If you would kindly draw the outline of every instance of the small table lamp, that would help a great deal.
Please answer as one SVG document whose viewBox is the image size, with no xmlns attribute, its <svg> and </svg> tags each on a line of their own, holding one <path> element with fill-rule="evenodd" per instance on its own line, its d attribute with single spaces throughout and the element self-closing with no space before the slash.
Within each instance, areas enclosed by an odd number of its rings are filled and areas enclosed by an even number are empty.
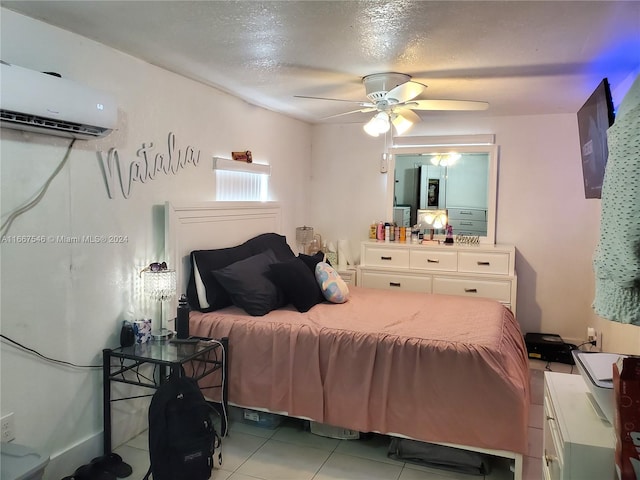
<svg viewBox="0 0 640 480">
<path fill-rule="evenodd" d="M 430 228 L 430 240 L 433 240 L 434 234 L 434 230 L 445 229 L 448 223 L 447 210 L 445 209 L 428 209 L 424 210 L 418 210 L 418 223 L 421 227 Z"/>
<path fill-rule="evenodd" d="M 299 253 L 307 254 L 307 246 L 311 243 L 314 238 L 314 229 L 311 227 L 304 226 L 302 227 L 296 227 L 296 242 L 299 246 Z"/>
<path fill-rule="evenodd" d="M 154 340 L 161 340 L 168 339 L 172 333 L 166 326 L 162 305 L 164 301 L 172 299 L 176 294 L 176 271 L 167 269 L 166 262 L 160 263 L 153 263 L 143 271 L 144 277 L 144 291 L 147 297 L 153 300 L 160 302 L 160 312 L 159 327 L 152 330 L 152 336 Z"/>
</svg>

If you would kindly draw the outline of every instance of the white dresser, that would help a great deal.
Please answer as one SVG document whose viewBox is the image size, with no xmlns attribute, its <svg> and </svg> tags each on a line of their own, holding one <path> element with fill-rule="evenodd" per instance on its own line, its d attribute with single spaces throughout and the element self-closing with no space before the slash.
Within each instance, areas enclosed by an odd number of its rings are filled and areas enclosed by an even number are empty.
<svg viewBox="0 0 640 480">
<path fill-rule="evenodd" d="M 515 313 L 516 307 L 517 277 L 515 271 L 515 247 L 504 245 L 481 245 L 471 246 L 436 244 L 419 244 L 388 242 L 369 240 L 361 243 L 361 257 L 358 273 L 357 285 L 370 288 L 399 289 L 422 292 L 489 298 L 500 301 Z"/>
<path fill-rule="evenodd" d="M 357 273 L 355 268 L 346 266 L 342 266 L 338 265 L 336 269 L 337 272 L 347 285 L 356 285 Z"/>
<path fill-rule="evenodd" d="M 580 375 L 544 372 L 544 427 L 542 468 L 544 480 L 612 480 L 616 478 L 614 458 L 615 442 L 614 429 L 609 423 L 602 420 L 597 416 L 587 397 L 588 389 Z"/>
</svg>

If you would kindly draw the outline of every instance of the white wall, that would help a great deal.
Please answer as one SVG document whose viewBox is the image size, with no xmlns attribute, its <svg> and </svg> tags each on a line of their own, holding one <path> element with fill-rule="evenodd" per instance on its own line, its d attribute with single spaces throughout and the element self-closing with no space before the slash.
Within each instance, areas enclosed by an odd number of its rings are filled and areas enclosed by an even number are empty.
<svg viewBox="0 0 640 480">
<path fill-rule="evenodd" d="M 500 148 L 496 243 L 514 244 L 517 249 L 516 265 L 518 276 L 518 320 L 524 332 L 556 332 L 568 340 L 586 338 L 586 328 L 596 321 L 591 309 L 594 287 L 591 259 L 598 237 L 600 200 L 588 200 L 584 197 L 576 115 L 555 115 L 487 118 L 459 115 L 423 122 L 415 126 L 412 135 L 456 135 L 493 133 Z M 354 256 L 359 254 L 359 242 L 367 238 L 369 225 L 372 221 L 385 219 L 387 174 L 379 174 L 379 159 L 385 148 L 384 139 L 368 137 L 357 123 L 344 125 L 318 125 L 313 127 L 313 162 L 311 218 L 316 229 L 329 238 L 349 238 Z"/>
<path fill-rule="evenodd" d="M 84 38 L 3 9 L 1 19 L 1 58 L 5 61 L 41 71 L 55 71 L 78 82 L 114 93 L 118 103 L 118 131 L 101 140 L 76 142 L 69 159 L 40 204 L 15 220 L 7 235 L 79 235 L 124 235 L 127 241 L 115 244 L 1 243 L 2 334 L 54 358 L 85 365 L 101 364 L 102 348 L 118 346 L 121 321 L 151 314 L 139 294 L 138 272 L 152 261 L 163 260 L 163 219 L 161 207 L 165 202 L 214 201 L 215 183 L 211 155 L 230 157 L 230 151 L 252 149 L 255 162 L 272 164 L 270 199 L 282 203 L 284 232 L 294 245 L 296 228 L 309 218 L 306 192 L 310 174 L 311 126 L 251 105 L 206 86 L 168 72 Z M 16 441 L 52 454 L 54 458 L 78 444 L 83 447 L 73 460 L 47 469 L 47 478 L 61 478 L 99 453 L 102 426 L 101 371 L 52 365 L 1 342 L 1 413 L 15 412 Z M 0 135 L 2 217 L 33 197 L 63 157 L 70 140 L 3 129 Z M 117 148 L 125 166 L 134 160 L 143 143 L 155 145 L 155 152 L 167 154 L 168 132 L 174 132 L 178 149 L 190 146 L 200 152 L 200 162 L 171 175 L 160 174 L 145 183 L 135 182 L 128 200 L 116 192 L 113 199 L 108 198 L 97 152 Z M 146 421 L 145 411 L 126 427 L 133 431 Z"/>
</svg>

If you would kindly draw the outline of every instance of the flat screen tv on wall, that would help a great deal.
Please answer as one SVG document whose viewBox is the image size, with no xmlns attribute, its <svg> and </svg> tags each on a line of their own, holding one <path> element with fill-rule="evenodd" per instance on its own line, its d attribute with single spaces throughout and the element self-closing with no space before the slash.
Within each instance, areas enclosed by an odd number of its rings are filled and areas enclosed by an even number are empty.
<svg viewBox="0 0 640 480">
<path fill-rule="evenodd" d="M 585 194 L 585 198 L 601 198 L 601 192 L 608 152 L 607 137 L 607 130 L 614 122 L 614 108 L 609 83 L 605 77 L 577 113 Z"/>
</svg>

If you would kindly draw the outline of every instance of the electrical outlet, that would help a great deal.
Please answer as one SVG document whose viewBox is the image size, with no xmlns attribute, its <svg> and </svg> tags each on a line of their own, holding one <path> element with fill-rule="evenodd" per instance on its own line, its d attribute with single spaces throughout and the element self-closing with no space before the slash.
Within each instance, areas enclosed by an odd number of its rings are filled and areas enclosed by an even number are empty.
<svg viewBox="0 0 640 480">
<path fill-rule="evenodd" d="M 15 439 L 15 434 L 14 413 L 10 413 L 1 417 L 0 422 L 0 440 L 3 442 L 9 442 Z"/>
</svg>

